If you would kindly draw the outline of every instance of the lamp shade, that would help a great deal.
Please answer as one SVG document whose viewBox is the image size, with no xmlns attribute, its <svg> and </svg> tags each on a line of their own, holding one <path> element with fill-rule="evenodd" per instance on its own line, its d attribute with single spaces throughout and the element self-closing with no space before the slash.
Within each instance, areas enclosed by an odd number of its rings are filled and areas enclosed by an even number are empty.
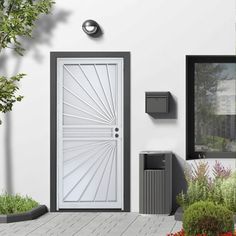
<svg viewBox="0 0 236 236">
<path fill-rule="evenodd" d="M 99 26 L 97 22 L 93 20 L 87 20 L 83 23 L 82 27 L 83 31 L 87 34 L 89 35 L 93 35 L 97 33 L 99 29 Z"/>
</svg>

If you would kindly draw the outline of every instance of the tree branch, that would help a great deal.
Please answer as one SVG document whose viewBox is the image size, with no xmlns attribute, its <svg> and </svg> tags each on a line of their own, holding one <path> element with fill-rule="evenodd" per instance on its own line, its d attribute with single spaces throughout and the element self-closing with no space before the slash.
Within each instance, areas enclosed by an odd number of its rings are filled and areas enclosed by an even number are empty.
<svg viewBox="0 0 236 236">
<path fill-rule="evenodd" d="M 8 17 L 9 18 L 11 11 L 14 5 L 14 0 L 13 0 L 9 6 L 7 13 Z"/>
</svg>

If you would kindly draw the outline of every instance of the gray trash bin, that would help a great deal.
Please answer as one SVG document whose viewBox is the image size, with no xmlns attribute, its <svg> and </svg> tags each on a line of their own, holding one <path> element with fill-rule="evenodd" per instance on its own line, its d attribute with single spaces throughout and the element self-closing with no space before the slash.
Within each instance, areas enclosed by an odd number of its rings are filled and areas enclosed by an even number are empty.
<svg viewBox="0 0 236 236">
<path fill-rule="evenodd" d="M 140 153 L 140 182 L 139 207 L 140 213 L 145 214 L 170 214 L 172 209 L 172 152 L 161 152 L 155 151 L 150 152 L 146 151 Z"/>
</svg>

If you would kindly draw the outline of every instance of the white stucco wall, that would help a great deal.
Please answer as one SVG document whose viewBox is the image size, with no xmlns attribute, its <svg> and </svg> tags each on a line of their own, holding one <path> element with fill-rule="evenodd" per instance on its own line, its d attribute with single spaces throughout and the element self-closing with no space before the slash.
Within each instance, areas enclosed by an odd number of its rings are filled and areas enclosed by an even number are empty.
<svg viewBox="0 0 236 236">
<path fill-rule="evenodd" d="M 185 55 L 190 54 L 235 54 L 235 0 L 151 0 L 147 1 L 135 0 L 119 0 L 115 1 L 105 0 L 94 1 L 90 0 L 57 0 L 54 13 L 56 21 L 52 21 L 53 17 L 46 17 L 40 24 L 40 30 L 32 44 L 28 45 L 30 49 L 24 58 L 14 59 L 7 58 L 7 62 L 5 66 L 1 63 L 0 72 L 11 74 L 14 70 L 27 73 L 27 77 L 21 82 L 21 92 L 25 97 L 23 101 L 15 106 L 11 116 L 11 130 L 10 138 L 12 186 L 14 192 L 30 195 L 42 203 L 49 205 L 50 193 L 50 129 L 50 75 L 49 51 L 131 51 L 131 211 L 138 211 L 138 153 L 143 150 L 172 150 L 179 157 L 185 159 Z M 144 91 L 170 91 L 176 99 L 178 107 L 178 118 L 173 120 L 154 120 L 144 112 Z M 4 124 L 0 128 L 0 189 L 6 189 L 6 146 L 4 142 L 7 120 L 3 119 Z M 96 20 L 102 27 L 104 31 L 103 37 L 96 39 L 88 38 L 81 29 L 83 21 L 90 18 Z M 235 166 L 235 160 L 225 160 L 228 165 Z"/>
</svg>

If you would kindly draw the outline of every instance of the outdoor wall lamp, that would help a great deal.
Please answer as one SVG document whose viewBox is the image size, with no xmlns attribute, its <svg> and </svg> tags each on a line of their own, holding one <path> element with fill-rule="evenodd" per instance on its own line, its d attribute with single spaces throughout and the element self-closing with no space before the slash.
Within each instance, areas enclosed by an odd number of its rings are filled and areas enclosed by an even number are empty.
<svg viewBox="0 0 236 236">
<path fill-rule="evenodd" d="M 100 28 L 97 22 L 93 20 L 87 20 L 82 24 L 82 28 L 84 32 L 90 36 L 94 36 L 93 37 L 97 35 L 95 34 L 98 34 L 100 30 Z"/>
</svg>

